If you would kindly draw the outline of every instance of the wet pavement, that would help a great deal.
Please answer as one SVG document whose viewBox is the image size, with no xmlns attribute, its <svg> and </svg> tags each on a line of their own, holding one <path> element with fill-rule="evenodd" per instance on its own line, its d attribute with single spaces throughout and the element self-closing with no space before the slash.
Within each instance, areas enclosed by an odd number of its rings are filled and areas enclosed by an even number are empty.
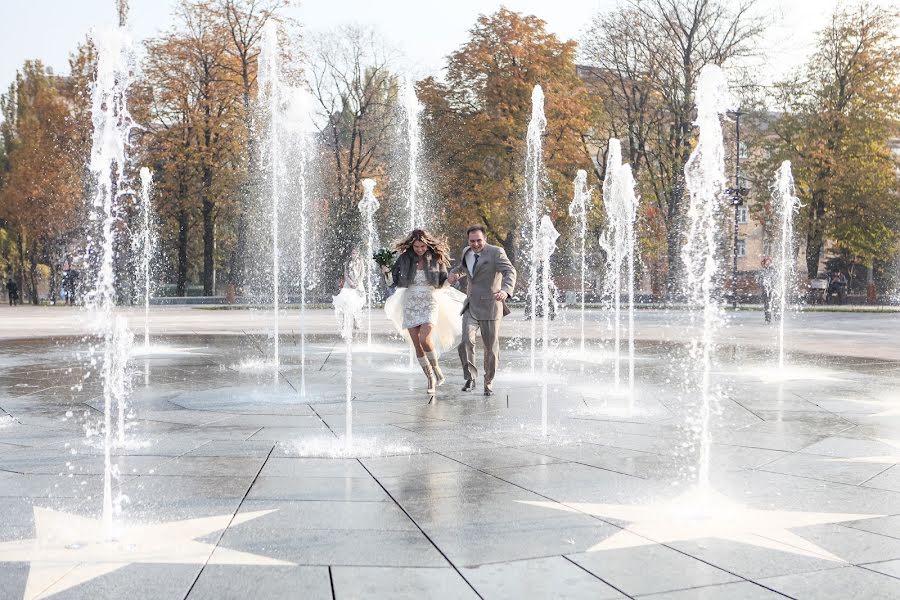
<svg viewBox="0 0 900 600">
<path fill-rule="evenodd" d="M 728 345 L 729 340 L 773 334 L 755 324 L 723 337 L 712 378 L 718 395 L 711 427 L 710 491 L 696 493 L 698 398 L 681 390 L 687 348 L 672 341 L 638 340 L 635 393 L 615 389 L 610 344 L 591 338 L 583 354 L 571 338 L 557 341 L 545 375 L 531 372 L 528 340 L 506 338 L 493 398 L 460 391 L 461 373 L 454 356 L 443 359 L 448 380 L 432 406 L 425 403 L 422 374 L 413 370 L 399 338 L 386 336 L 379 320 L 373 349 L 357 341 L 353 361 L 353 445 L 346 448 L 344 343 L 327 334 L 324 310 L 310 337 L 302 372 L 297 331 L 283 335 L 279 373 L 267 362 L 272 342 L 264 333 L 174 335 L 175 321 L 147 352 L 137 346 L 131 360 L 125 444 L 113 451 L 113 492 L 119 508 L 111 541 L 100 520 L 104 464 L 99 432 L 104 400 L 95 375 L 88 375 L 86 344 L 73 338 L 6 339 L 0 364 L 0 598 L 148 598 L 898 598 L 900 592 L 900 361 L 889 350 L 898 315 L 877 315 L 806 323 L 875 356 L 839 356 L 840 352 L 789 352 L 787 370 L 779 371 L 768 343 Z M 547 437 L 542 436 L 541 403 L 545 383 L 548 402 Z M 507 333 L 527 332 L 528 324 L 513 319 Z M 655 314 L 638 321 L 662 330 Z"/>
</svg>

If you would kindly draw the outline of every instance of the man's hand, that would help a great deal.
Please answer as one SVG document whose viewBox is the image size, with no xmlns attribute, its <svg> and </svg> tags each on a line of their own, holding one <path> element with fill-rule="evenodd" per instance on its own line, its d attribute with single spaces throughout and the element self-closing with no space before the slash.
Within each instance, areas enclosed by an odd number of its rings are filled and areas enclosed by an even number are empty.
<svg viewBox="0 0 900 600">
<path fill-rule="evenodd" d="M 450 273 L 447 280 L 450 285 L 452 285 L 456 283 L 462 277 L 456 273 Z"/>
<path fill-rule="evenodd" d="M 504 291 L 500 291 L 494 295 L 496 300 L 501 302 L 505 301 L 508 297 L 508 294 Z"/>
</svg>

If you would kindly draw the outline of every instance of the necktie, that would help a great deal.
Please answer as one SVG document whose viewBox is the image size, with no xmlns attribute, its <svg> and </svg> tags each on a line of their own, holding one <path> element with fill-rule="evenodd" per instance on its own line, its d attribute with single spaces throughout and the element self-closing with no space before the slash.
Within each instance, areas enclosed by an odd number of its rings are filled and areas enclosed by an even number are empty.
<svg viewBox="0 0 900 600">
<path fill-rule="evenodd" d="M 474 261 L 472 267 L 472 271 L 471 273 L 473 277 L 478 263 L 479 258 L 479 254 L 476 253 L 474 256 Z"/>
</svg>

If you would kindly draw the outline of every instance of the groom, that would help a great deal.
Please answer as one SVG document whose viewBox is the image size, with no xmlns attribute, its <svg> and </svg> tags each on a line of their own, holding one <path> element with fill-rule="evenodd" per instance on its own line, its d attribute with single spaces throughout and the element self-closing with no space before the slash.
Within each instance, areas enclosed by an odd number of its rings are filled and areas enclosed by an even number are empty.
<svg viewBox="0 0 900 600">
<path fill-rule="evenodd" d="M 475 387 L 475 379 L 478 373 L 474 357 L 475 339 L 479 329 L 484 343 L 484 396 L 493 396 L 492 385 L 499 353 L 499 327 L 502 317 L 510 313 L 505 301 L 512 295 L 516 281 L 516 270 L 501 247 L 486 244 L 484 226 L 476 225 L 467 229 L 468 246 L 464 251 L 460 263 L 449 272 L 448 282 L 452 284 L 465 277 L 469 278 L 467 284 L 467 297 L 462 310 L 462 341 L 458 349 L 466 381 L 462 391 L 472 391 Z"/>
</svg>

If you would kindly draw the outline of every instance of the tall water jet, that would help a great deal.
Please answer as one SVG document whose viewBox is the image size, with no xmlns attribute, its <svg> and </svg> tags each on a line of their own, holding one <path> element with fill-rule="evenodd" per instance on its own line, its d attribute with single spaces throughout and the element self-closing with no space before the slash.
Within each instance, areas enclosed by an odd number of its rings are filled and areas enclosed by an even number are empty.
<svg viewBox="0 0 900 600">
<path fill-rule="evenodd" d="M 380 205 L 374 194 L 375 181 L 371 179 L 365 179 L 361 182 L 364 189 L 364 195 L 358 207 L 363 216 L 365 225 L 366 254 L 365 267 L 365 291 L 367 319 L 367 346 L 371 348 L 372 338 L 372 327 L 371 308 L 375 286 L 373 281 L 372 258 L 374 254 L 375 240 L 375 231 L 374 214 L 379 209 Z"/>
<path fill-rule="evenodd" d="M 277 25 L 271 20 L 265 24 L 261 40 L 261 47 L 258 62 L 259 103 L 266 116 L 266 141 L 262 144 L 263 162 L 268 167 L 271 239 L 272 263 L 272 277 L 273 337 L 274 341 L 273 358 L 275 385 L 279 383 L 280 351 L 279 303 L 280 299 L 280 258 L 278 216 L 281 197 L 281 151 L 279 142 L 281 89 Z"/>
<path fill-rule="evenodd" d="M 638 200 L 635 193 L 635 183 L 630 165 L 626 164 L 620 167 L 614 182 L 613 194 L 614 202 L 618 207 L 623 231 L 625 270 L 625 280 L 627 301 L 628 321 L 628 380 L 629 402 L 633 403 L 635 356 L 634 331 L 635 291 L 635 276 L 636 246 L 635 224 L 637 215 Z"/>
<path fill-rule="evenodd" d="M 580 353 L 585 351 L 585 297 L 586 275 L 586 261 L 585 244 L 587 232 L 587 214 L 590 209 L 591 195 L 587 188 L 587 174 L 585 170 L 578 170 L 574 182 L 574 195 L 573 200 L 568 209 L 569 215 L 577 219 L 580 244 L 579 252 L 580 264 L 580 297 L 581 301 L 580 312 Z"/>
<path fill-rule="evenodd" d="M 789 298 L 793 290 L 794 272 L 794 237 L 793 224 L 795 214 L 799 212 L 800 201 L 796 194 L 790 161 L 783 161 L 776 173 L 776 177 L 772 191 L 772 196 L 778 225 L 779 235 L 776 246 L 776 279 L 771 301 L 777 303 L 779 324 L 778 339 L 779 368 L 784 369 L 785 355 L 784 343 L 786 314 Z"/>
<path fill-rule="evenodd" d="M 111 490 L 112 475 L 111 456 L 113 403 L 124 400 L 116 391 L 118 383 L 124 376 L 124 361 L 118 355 L 117 342 L 125 335 L 120 331 L 126 326 L 114 324 L 115 288 L 116 278 L 114 266 L 117 229 L 123 215 L 122 201 L 130 192 L 127 185 L 129 178 L 127 153 L 130 131 L 135 126 L 129 113 L 127 103 L 128 90 L 133 80 L 134 53 L 130 36 L 124 27 L 94 32 L 91 36 L 97 52 L 97 73 L 92 89 L 92 145 L 89 166 L 95 185 L 89 216 L 96 232 L 90 238 L 86 255 L 93 261 L 93 289 L 86 296 L 86 305 L 93 314 L 95 332 L 102 348 L 100 372 L 103 391 L 104 419 L 104 466 L 102 519 L 106 536 L 111 539 L 113 510 Z M 128 6 L 120 3 L 120 15 Z M 92 356 L 92 363 L 98 360 Z"/>
<path fill-rule="evenodd" d="M 634 299 L 635 277 L 634 267 L 636 248 L 635 226 L 637 207 L 637 198 L 635 194 L 635 184 L 630 165 L 619 164 L 621 160 L 620 147 L 617 140 L 611 140 L 604 186 L 604 205 L 607 217 L 607 225 L 599 242 L 606 255 L 606 290 L 613 303 L 614 335 L 614 379 L 616 388 L 620 389 L 621 377 L 622 312 L 621 302 L 622 296 L 626 295 L 628 350 L 628 383 L 629 401 L 633 403 L 634 375 Z"/>
<path fill-rule="evenodd" d="M 682 258 L 685 269 L 685 293 L 691 308 L 691 323 L 695 325 L 699 315 L 702 325 L 702 332 L 692 334 L 690 353 L 693 363 L 693 390 L 699 397 L 700 404 L 698 421 L 695 425 L 699 449 L 698 482 L 701 489 L 708 489 L 711 437 L 709 429 L 712 406 L 717 399 L 711 385 L 712 354 L 715 334 L 722 321 L 721 299 L 716 292 L 719 270 L 720 214 L 727 204 L 725 196 L 724 151 L 720 116 L 725 114 L 732 103 L 725 75 L 717 65 L 707 65 L 700 71 L 696 90 L 698 141 L 684 168 L 687 190 L 689 194 L 688 225 Z"/>
<path fill-rule="evenodd" d="M 341 336 L 345 344 L 345 452 L 348 456 L 352 449 L 352 347 L 354 322 L 357 318 L 362 308 L 362 295 L 355 294 L 344 294 L 333 297 L 333 304 L 338 322 Z"/>
<path fill-rule="evenodd" d="M 408 149 L 407 182 L 407 203 L 409 232 L 417 228 L 423 221 L 421 202 L 419 174 L 420 132 L 420 118 L 423 107 L 417 97 L 414 84 L 410 78 L 406 78 L 403 85 L 401 100 L 401 104 L 406 124 L 406 129 Z"/>
<path fill-rule="evenodd" d="M 598 241 L 606 256 L 606 276 L 604 280 L 606 296 L 610 299 L 613 310 L 614 350 L 614 382 L 616 390 L 620 388 L 621 352 L 621 281 L 623 254 L 621 250 L 623 245 L 620 211 L 614 194 L 615 180 L 622 164 L 621 145 L 619 139 L 611 138 L 608 143 L 607 157 L 603 185 L 603 200 L 608 224 Z"/>
<path fill-rule="evenodd" d="M 296 250 L 300 269 L 299 277 L 300 295 L 300 397 L 306 397 L 306 295 L 310 280 L 308 232 L 309 228 L 309 185 L 308 166 L 310 150 L 310 140 L 311 114 L 309 97 L 301 88 L 288 88 L 283 91 L 288 98 L 285 119 L 285 129 L 293 135 L 293 142 L 297 152 L 297 159 L 293 170 L 297 179 L 290 180 L 287 193 L 298 200 L 299 226 L 299 246 Z"/>
<path fill-rule="evenodd" d="M 126 401 L 131 387 L 127 369 L 127 363 L 132 350 L 133 336 L 127 326 L 127 319 L 123 316 L 119 315 L 115 317 L 112 342 L 113 352 L 113 360 L 109 385 L 111 397 L 117 408 L 118 415 L 117 428 L 117 444 L 120 448 L 126 445 L 125 435 L 126 431 Z"/>
<path fill-rule="evenodd" d="M 530 271 L 528 291 L 531 314 L 530 358 L 531 372 L 535 371 L 538 297 L 538 266 L 541 260 L 540 233 L 539 228 L 544 209 L 544 174 L 542 137 L 547 124 L 544 112 L 544 95 L 540 85 L 535 85 L 532 95 L 532 111 L 527 133 L 527 147 L 525 177 L 525 188 L 526 203 L 529 221 L 530 245 Z"/>
<path fill-rule="evenodd" d="M 550 349 L 549 329 L 551 290 L 553 286 L 551 274 L 550 258 L 556 248 L 556 241 L 560 237 L 549 216 L 544 215 L 541 221 L 538 234 L 539 253 L 542 266 L 541 273 L 542 321 L 542 331 L 541 335 L 542 343 L 541 349 L 542 353 L 542 436 L 547 437 L 548 395 L 548 364 Z"/>
<path fill-rule="evenodd" d="M 139 240 L 140 273 L 142 280 L 144 308 L 144 349 L 150 348 L 150 300 L 152 289 L 152 279 L 151 264 L 156 252 L 156 238 L 152 215 L 151 196 L 153 180 L 150 170 L 146 167 L 142 167 L 140 171 L 141 186 L 140 197 L 140 217 L 142 229 Z"/>
</svg>

